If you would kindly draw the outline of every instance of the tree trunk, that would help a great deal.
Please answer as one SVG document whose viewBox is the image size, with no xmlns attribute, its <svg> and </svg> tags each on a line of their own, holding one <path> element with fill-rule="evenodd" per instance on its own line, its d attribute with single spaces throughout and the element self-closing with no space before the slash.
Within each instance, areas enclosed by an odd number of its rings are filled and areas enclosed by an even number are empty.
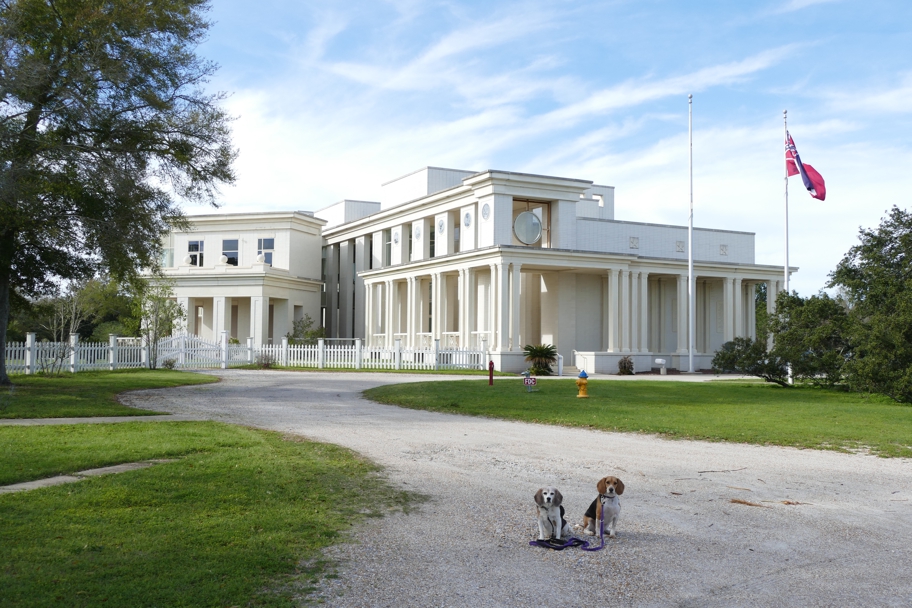
<svg viewBox="0 0 912 608">
<path fill-rule="evenodd" d="M 11 386 L 12 384 L 6 370 L 6 356 L 7 330 L 10 313 L 10 281 L 8 276 L 0 274 L 0 386 Z"/>
</svg>

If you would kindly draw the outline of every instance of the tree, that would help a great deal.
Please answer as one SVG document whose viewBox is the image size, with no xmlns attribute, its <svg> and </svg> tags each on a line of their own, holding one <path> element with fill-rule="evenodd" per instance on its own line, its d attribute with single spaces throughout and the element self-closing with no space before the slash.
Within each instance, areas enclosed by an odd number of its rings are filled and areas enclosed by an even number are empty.
<svg viewBox="0 0 912 608">
<path fill-rule="evenodd" d="M 853 356 L 846 364 L 846 381 L 853 390 L 881 393 L 901 402 L 912 403 L 912 214 L 894 207 L 876 230 L 860 229 L 859 244 L 851 248 L 830 275 L 829 287 L 841 287 L 847 296 L 851 309 L 847 330 L 848 338 L 854 348 Z"/>
<path fill-rule="evenodd" d="M 314 321 L 309 314 L 305 313 L 302 319 L 293 321 L 293 331 L 286 334 L 289 344 L 295 344 L 312 345 L 317 344 L 318 339 L 325 337 L 325 331 L 323 327 L 314 328 Z"/>
<path fill-rule="evenodd" d="M 786 363 L 774 354 L 767 351 L 766 340 L 762 339 L 753 340 L 745 337 L 736 337 L 734 340 L 724 343 L 714 356 L 711 364 L 714 369 L 719 371 L 760 377 L 767 381 L 785 387 L 789 387 Z"/>
<path fill-rule="evenodd" d="M 790 365 L 793 377 L 820 386 L 832 387 L 842 381 L 844 367 L 852 352 L 847 336 L 849 318 L 844 303 L 823 293 L 805 299 L 794 293 L 780 292 L 776 300 L 776 309 L 769 319 L 769 331 L 773 336 L 773 355 Z"/>
<path fill-rule="evenodd" d="M 547 344 L 541 344 L 537 345 L 527 345 L 524 347 L 525 361 L 532 363 L 531 370 L 534 375 L 551 375 L 553 371 L 551 367 L 557 359 L 557 349 L 553 345 Z"/>
<path fill-rule="evenodd" d="M 138 333 L 149 346 L 150 352 L 148 363 L 149 369 L 157 369 L 159 340 L 172 334 L 175 327 L 184 317 L 185 313 L 184 309 L 173 297 L 173 284 L 163 277 L 157 277 L 151 280 L 138 280 L 134 282 L 135 293 L 133 298 L 134 310 L 133 318 L 138 324 Z"/>
<path fill-rule="evenodd" d="M 236 154 L 230 143 L 229 118 L 220 106 L 223 94 L 208 94 L 202 89 L 217 67 L 194 53 L 210 25 L 206 18 L 208 0 L 158 0 L 154 2 L 61 0 L 0 0 L 0 384 L 10 384 L 5 367 L 6 334 L 12 290 L 16 297 L 36 297 L 64 279 L 86 278 L 105 268 L 117 280 L 131 279 L 142 268 L 155 268 L 161 252 L 161 235 L 172 225 L 185 225 L 180 202 L 213 203 L 219 185 L 235 181 L 231 166 Z"/>
</svg>

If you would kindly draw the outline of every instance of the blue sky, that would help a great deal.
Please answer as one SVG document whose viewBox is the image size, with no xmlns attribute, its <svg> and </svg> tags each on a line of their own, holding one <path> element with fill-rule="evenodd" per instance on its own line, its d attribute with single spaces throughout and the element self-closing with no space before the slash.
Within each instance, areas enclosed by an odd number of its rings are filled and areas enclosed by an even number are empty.
<svg viewBox="0 0 912 608">
<path fill-rule="evenodd" d="M 399 0 L 384 2 L 261 1 L 255 2 L 214 1 L 210 37 L 198 52 L 221 66 L 210 87 L 230 93 L 226 106 L 235 117 L 238 183 L 222 191 L 223 211 L 291 209 L 317 210 L 343 198 L 378 200 L 379 184 L 426 165 L 476 170 L 501 169 L 581 178 L 616 187 L 616 219 L 686 225 L 688 209 L 687 94 L 694 94 L 694 189 L 696 226 L 757 232 L 757 263 L 783 264 L 783 161 L 782 109 L 789 109 L 789 129 L 803 158 L 827 179 L 827 201 L 812 200 L 796 177 L 790 180 L 790 261 L 801 268 L 791 286 L 805 296 L 817 292 L 844 253 L 857 241 L 858 226 L 874 227 L 892 204 L 909 209 L 912 166 L 912 3 L 898 0 L 629 1 L 585 2 L 446 2 Z"/>
</svg>

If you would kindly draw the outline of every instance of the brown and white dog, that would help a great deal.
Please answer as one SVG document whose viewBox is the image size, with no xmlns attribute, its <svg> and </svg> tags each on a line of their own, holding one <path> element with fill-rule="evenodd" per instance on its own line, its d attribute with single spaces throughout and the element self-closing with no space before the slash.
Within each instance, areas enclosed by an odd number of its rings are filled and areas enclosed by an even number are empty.
<svg viewBox="0 0 912 608">
<path fill-rule="evenodd" d="M 570 535 L 571 531 L 569 525 L 564 518 L 565 509 L 562 505 L 562 495 L 555 487 L 545 487 L 538 490 L 534 496 L 538 518 L 539 534 L 538 540 L 546 540 L 553 538 L 559 540 Z"/>
<path fill-rule="evenodd" d="M 601 527 L 601 522 L 598 518 L 600 504 L 602 508 L 602 512 L 609 537 L 616 537 L 615 530 L 620 511 L 620 504 L 618 496 L 624 493 L 624 484 L 619 478 L 612 476 L 606 476 L 597 482 L 598 497 L 591 503 L 584 516 L 582 524 L 575 526 L 586 534 L 591 535 L 597 534 Z"/>
</svg>

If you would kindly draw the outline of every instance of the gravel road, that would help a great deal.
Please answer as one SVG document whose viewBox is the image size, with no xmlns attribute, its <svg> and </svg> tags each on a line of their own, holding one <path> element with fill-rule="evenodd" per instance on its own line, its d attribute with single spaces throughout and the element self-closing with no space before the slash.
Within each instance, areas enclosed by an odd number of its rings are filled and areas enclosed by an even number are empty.
<svg viewBox="0 0 912 608">
<path fill-rule="evenodd" d="M 391 515 L 354 531 L 353 542 L 332 548 L 327 556 L 338 561 L 337 578 L 325 580 L 312 598 L 338 607 L 589 606 L 912 606 L 912 461 L 818 451 L 664 439 L 646 435 L 611 433 L 422 412 L 375 404 L 360 397 L 361 390 L 382 384 L 431 380 L 425 375 L 337 374 L 232 370 L 218 373 L 223 381 L 217 384 L 130 393 L 122 399 L 129 405 L 282 431 L 346 446 L 385 466 L 392 483 L 431 497 L 416 513 Z M 537 532 L 531 498 L 538 487 L 554 484 L 563 492 L 570 521 L 578 521 L 596 493 L 595 481 L 608 473 L 620 477 L 626 485 L 617 537 L 602 552 L 551 551 L 527 545 Z M 733 498 L 761 506 L 732 503 Z"/>
</svg>

